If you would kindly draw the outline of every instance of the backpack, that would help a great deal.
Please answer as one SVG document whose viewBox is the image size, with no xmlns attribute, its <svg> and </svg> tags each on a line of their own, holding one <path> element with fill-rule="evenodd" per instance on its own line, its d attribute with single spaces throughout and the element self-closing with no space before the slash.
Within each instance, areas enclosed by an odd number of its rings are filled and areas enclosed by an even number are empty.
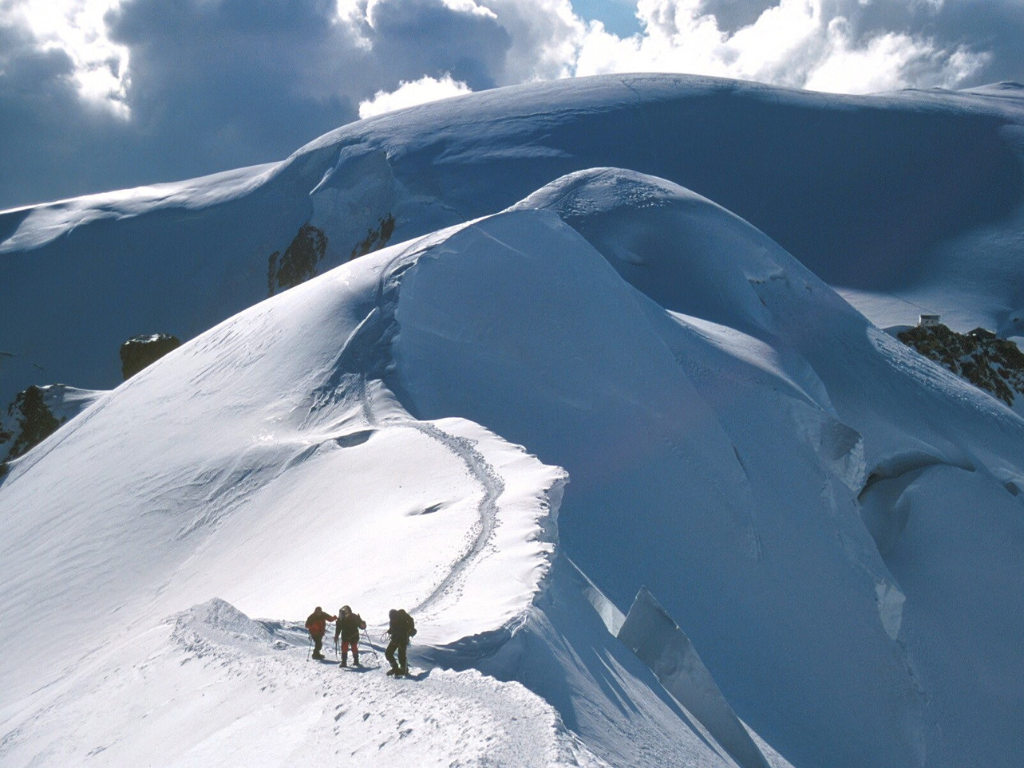
<svg viewBox="0 0 1024 768">
<path fill-rule="evenodd" d="M 413 618 L 403 609 L 393 610 L 390 619 L 390 625 L 386 633 L 392 637 L 403 638 L 407 641 L 411 637 L 416 634 L 415 624 Z"/>
<path fill-rule="evenodd" d="M 403 608 L 400 612 L 401 617 L 403 618 L 408 629 L 407 634 L 410 637 L 414 636 L 417 632 L 413 617 L 407 613 Z"/>
</svg>

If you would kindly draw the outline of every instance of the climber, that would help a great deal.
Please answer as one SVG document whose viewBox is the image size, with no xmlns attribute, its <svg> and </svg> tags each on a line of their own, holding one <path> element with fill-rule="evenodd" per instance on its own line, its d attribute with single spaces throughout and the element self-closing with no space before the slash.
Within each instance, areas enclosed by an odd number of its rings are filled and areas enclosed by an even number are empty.
<svg viewBox="0 0 1024 768">
<path fill-rule="evenodd" d="M 407 650 L 411 637 L 417 634 L 413 618 L 403 609 L 392 609 L 389 613 L 390 624 L 387 632 L 391 639 L 384 654 L 391 665 L 388 675 L 408 675 Z M 397 663 L 395 655 L 397 650 Z"/>
<path fill-rule="evenodd" d="M 351 647 L 354 667 L 360 666 L 358 646 L 360 629 L 366 629 L 366 622 L 362 620 L 359 614 L 354 614 L 349 606 L 345 605 L 340 610 L 335 633 L 335 643 L 337 647 L 340 636 L 341 644 L 341 659 L 340 666 L 346 667 L 349 648 Z"/>
<path fill-rule="evenodd" d="M 326 631 L 326 623 L 330 621 L 335 621 L 337 617 L 325 613 L 320 606 L 317 606 L 313 613 L 306 619 L 305 626 L 315 644 L 313 651 L 312 658 L 323 661 L 324 657 L 321 653 L 323 637 Z"/>
</svg>

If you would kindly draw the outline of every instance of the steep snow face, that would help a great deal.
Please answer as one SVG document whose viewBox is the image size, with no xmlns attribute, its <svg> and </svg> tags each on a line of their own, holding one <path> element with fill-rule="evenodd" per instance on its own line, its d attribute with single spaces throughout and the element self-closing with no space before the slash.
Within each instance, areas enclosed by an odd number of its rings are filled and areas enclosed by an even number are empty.
<svg viewBox="0 0 1024 768">
<path fill-rule="evenodd" d="M 1018 763 L 1021 726 L 1020 673 L 1020 638 L 1024 628 L 1024 584 L 1020 554 L 1024 545 L 1024 520 L 1019 499 L 979 474 L 944 465 L 926 468 L 907 482 L 896 504 L 906 517 L 906 527 L 886 561 L 908 598 L 902 612 L 908 631 L 903 635 L 929 697 L 926 742 L 930 760 L 935 754 L 951 765 L 969 765 L 981 756 L 983 764 L 1009 766 Z"/>
<path fill-rule="evenodd" d="M 389 389 L 397 305 L 439 304 L 438 295 L 402 295 L 419 259 L 472 257 L 472 244 L 457 228 L 379 252 L 247 310 L 170 353 L 94 403 L 72 422 L 17 462 L 0 484 L 4 534 L 0 550 L 0 683 L 6 694 L 0 713 L 0 758 L 15 765 L 44 760 L 187 764 L 227 763 L 259 757 L 270 764 L 326 754 L 347 765 L 396 760 L 425 765 L 493 760 L 509 765 L 623 765 L 655 756 L 663 766 L 729 765 L 726 754 L 625 647 L 609 635 L 570 575 L 555 573 L 556 515 L 566 475 L 462 417 L 415 420 Z M 369 639 L 379 639 L 389 607 L 407 606 L 418 620 L 413 663 L 459 669 L 418 674 L 412 691 L 382 677 L 380 651 L 362 653 L 372 677 L 309 665 L 301 618 L 317 603 L 329 609 L 348 602 L 369 621 Z M 74 642 L 54 660 L 34 629 L 42 621 L 74 629 Z M 531 641 L 547 674 L 513 662 Z M 571 234 L 553 214 L 521 214 L 527 234 L 534 219 Z M 490 670 L 508 685 L 481 676 L 472 666 Z M 558 240 L 531 244 L 543 252 Z M 54 727 L 72 717 L 74 729 Z M 774 768 L 790 765 L 774 755 Z"/>
<path fill-rule="evenodd" d="M 705 690 L 689 695 L 686 710 L 657 681 L 652 671 L 623 643 L 607 632 L 601 616 L 594 610 L 594 602 L 610 603 L 565 556 L 558 556 L 545 589 L 511 638 L 485 655 L 462 655 L 454 661 L 460 666 L 467 663 L 499 679 L 519 681 L 557 707 L 564 721 L 590 748 L 617 766 L 654 765 L 704 766 L 709 765 L 792 768 L 791 764 L 755 733 L 750 734 L 761 756 L 749 761 L 740 760 L 711 720 L 702 720 L 700 710 Z"/>
<path fill-rule="evenodd" d="M 771 240 L 719 206 L 662 181 L 608 168 L 566 177 L 503 214 L 463 229 L 421 260 L 402 282 L 394 389 L 421 419 L 457 414 L 476 420 L 569 470 L 573 483 L 562 507 L 561 534 L 567 553 L 621 605 L 644 583 L 653 589 L 694 642 L 737 713 L 796 764 L 875 765 L 957 764 L 961 748 L 934 738 L 933 696 L 965 703 L 958 715 L 972 722 L 995 701 L 964 678 L 945 676 L 934 655 L 906 653 L 932 631 L 965 641 L 984 668 L 1014 667 L 963 614 L 946 628 L 916 622 L 906 606 L 938 599 L 920 580 L 909 591 L 892 573 L 860 514 L 882 480 L 910 483 L 923 466 L 972 471 L 981 487 L 1017 506 L 1005 483 L 1019 487 L 1024 436 L 1020 419 L 992 398 L 923 360 L 877 329 Z M 1002 720 L 1002 738 L 970 740 L 964 751 L 999 765 L 1011 765 L 1018 738 Z M 918 523 L 959 517 L 972 492 L 940 496 Z M 1007 558 L 1020 553 L 1015 517 L 998 517 Z M 895 520 L 901 513 L 901 490 L 875 510 Z M 1003 593 L 1007 604 L 1022 606 L 1024 584 Z M 963 556 L 986 562 L 983 548 L 968 547 Z M 431 294 L 447 297 L 443 306 L 422 300 Z M 1019 692 L 1006 685 L 1000 693 L 1019 702 Z"/>
<path fill-rule="evenodd" d="M 184 182 L 92 196 L 0 214 L 0 352 L 16 356 L 0 363 L 0 405 L 30 384 L 64 382 L 93 389 L 118 384 L 116 348 L 135 333 L 172 333 L 186 340 L 267 296 L 271 256 L 283 253 L 304 224 L 315 226 L 327 238 L 320 273 L 387 239 L 403 240 L 501 210 L 565 173 L 592 167 L 617 166 L 655 175 L 696 190 L 760 227 L 829 284 L 848 287 L 848 296 L 882 325 L 911 322 L 922 308 L 952 316 L 959 331 L 983 324 L 1009 335 L 1024 332 L 1024 275 L 1020 272 L 1023 101 L 990 93 L 906 92 L 886 96 L 846 97 L 790 91 L 722 80 L 666 75 L 580 78 L 481 93 L 362 121 L 326 135 L 280 163 Z"/>
<path fill-rule="evenodd" d="M 844 288 L 847 296 L 883 325 L 911 322 L 922 311 L 946 313 L 966 330 L 982 324 L 1010 335 L 1024 328 L 1020 263 L 1024 197 L 1024 100 L 981 92 L 906 91 L 884 96 L 850 97 L 781 90 L 754 84 L 672 75 L 603 76 L 503 89 L 394 113 L 330 133 L 296 154 L 338 146 L 338 159 L 313 194 L 314 221 L 346 243 L 377 227 L 384 214 L 394 214 L 405 237 L 499 210 L 562 174 L 591 167 L 614 166 L 656 175 L 700 192 L 762 229 L 829 284 Z"/>
<path fill-rule="evenodd" d="M 625 644 L 651 669 L 674 697 L 694 713 L 743 768 L 768 768 L 768 763 L 755 742 L 729 706 L 688 638 L 646 589 L 642 587 L 616 635 Z"/>
<path fill-rule="evenodd" d="M 807 398 L 865 436 L 865 469 L 870 473 L 896 453 L 927 449 L 938 460 L 953 464 L 986 465 L 997 475 L 1016 473 L 1020 420 L 972 387 L 958 385 L 882 334 L 824 283 L 767 236 L 732 213 L 702 197 L 663 180 L 614 169 L 595 169 L 560 178 L 514 207 L 553 210 L 588 240 L 631 285 L 710 338 L 719 338 L 718 346 L 785 380 Z M 943 421 L 927 417 L 937 409 L 965 408 L 953 433 Z M 908 410 L 892 388 L 901 389 L 932 405 Z M 854 474 L 850 483 L 859 490 L 866 478 Z M 990 421 L 1006 425 L 1010 439 L 992 425 Z M 969 439 L 952 439 L 965 428 L 972 432 Z"/>
<path fill-rule="evenodd" d="M 562 506 L 561 538 L 569 555 L 621 605 L 644 583 L 660 595 L 700 650 L 737 712 L 796 764 L 865 765 L 914 764 L 921 705 L 902 651 L 887 634 L 879 616 L 874 587 L 890 578 L 858 516 L 854 494 L 818 455 L 806 433 L 827 434 L 834 419 L 812 402 L 763 384 L 764 372 L 724 354 L 623 281 L 603 256 L 552 212 L 515 211 L 483 221 L 452 236 L 444 252 L 427 254 L 404 280 L 398 314 L 401 331 L 394 343 L 397 389 L 419 417 L 464 413 L 568 469 L 573 485 Z M 815 691 L 822 687 L 846 694 L 824 700 Z M 444 306 L 423 301 L 428 294 L 446 296 Z"/>
<path fill-rule="evenodd" d="M 598 77 L 504 89 L 395 113 L 334 131 L 298 153 L 339 146 L 338 160 L 312 195 L 317 225 L 338 231 L 340 243 L 358 239 L 387 213 L 395 214 L 404 237 L 499 210 L 563 173 L 598 166 L 623 167 L 669 179 L 707 196 L 765 231 L 829 284 L 842 287 L 884 325 L 912 321 L 920 311 L 951 313 L 957 322 L 1009 330 L 1021 308 L 1020 234 L 1024 209 L 1024 100 L 980 92 L 906 91 L 885 96 L 848 97 L 781 90 L 753 84 L 668 74 Z"/>
<path fill-rule="evenodd" d="M 394 605 L 414 609 L 424 623 L 421 640 L 438 644 L 505 625 L 531 601 L 555 545 L 551 504 L 557 504 L 564 473 L 541 463 L 478 426 L 456 418 L 424 423 L 411 419 L 372 374 L 387 364 L 388 323 L 383 318 L 393 252 L 265 303 L 221 325 L 154 364 L 91 407 L 13 466 L 0 487 L 4 521 L 0 637 L 4 637 L 3 686 L 12 699 L 54 677 L 108 637 L 113 625 L 130 630 L 217 595 L 256 615 L 296 619 L 328 599 L 355 604 L 379 622 Z M 40 638 L 19 630 L 42 617 L 58 617 L 61 626 L 73 626 L 80 640 L 58 664 L 33 652 Z"/>
</svg>

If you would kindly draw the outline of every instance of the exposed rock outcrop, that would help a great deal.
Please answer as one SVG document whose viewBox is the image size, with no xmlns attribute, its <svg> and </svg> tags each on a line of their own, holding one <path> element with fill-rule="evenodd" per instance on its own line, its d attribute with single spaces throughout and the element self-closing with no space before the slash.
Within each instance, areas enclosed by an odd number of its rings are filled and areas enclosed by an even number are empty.
<svg viewBox="0 0 1024 768">
<path fill-rule="evenodd" d="M 34 385 L 19 393 L 7 409 L 7 416 L 14 420 L 14 433 L 4 432 L 9 438 L 13 436 L 14 440 L 11 444 L 7 456 L 8 460 L 16 458 L 26 453 L 58 429 L 65 420 L 56 418 L 46 403 L 43 389 Z"/>
<path fill-rule="evenodd" d="M 1011 341 L 999 338 L 992 332 L 979 327 L 965 334 L 959 334 L 941 323 L 929 327 L 919 326 L 898 333 L 897 338 L 920 353 L 1011 406 L 1018 395 L 1024 394 L 1024 353 Z"/>
<path fill-rule="evenodd" d="M 351 250 L 350 260 L 354 259 L 385 247 L 394 233 L 396 222 L 393 216 L 390 212 L 378 220 L 378 227 L 369 229 L 366 237 Z"/>
<path fill-rule="evenodd" d="M 0 479 L 6 474 L 8 467 L 6 462 L 22 456 L 68 421 L 76 416 L 103 395 L 102 391 L 80 389 L 63 384 L 53 384 L 40 386 L 33 385 L 19 393 L 6 409 L 0 411 Z"/>
<path fill-rule="evenodd" d="M 0 423 L 0 455 L 3 455 L 5 445 L 9 442 L 14 435 L 10 432 L 5 430 L 2 423 Z M 7 474 L 8 468 L 6 461 L 0 461 L 0 480 Z"/>
<path fill-rule="evenodd" d="M 325 255 L 328 240 L 324 232 L 318 228 L 308 223 L 302 226 L 281 257 L 279 250 L 272 253 L 268 262 L 268 296 L 273 296 L 276 292 L 296 286 L 316 275 L 318 265 Z"/>
<path fill-rule="evenodd" d="M 122 367 L 123 379 L 127 380 L 160 358 L 181 345 L 180 339 L 172 335 L 160 333 L 157 334 L 137 335 L 127 340 L 120 346 L 120 356 Z"/>
</svg>

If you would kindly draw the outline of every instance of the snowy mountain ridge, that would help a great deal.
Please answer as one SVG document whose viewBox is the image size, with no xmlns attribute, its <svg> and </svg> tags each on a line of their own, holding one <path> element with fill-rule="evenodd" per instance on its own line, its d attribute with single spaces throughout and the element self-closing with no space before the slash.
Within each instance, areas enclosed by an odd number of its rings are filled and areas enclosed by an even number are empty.
<svg viewBox="0 0 1024 768">
<path fill-rule="evenodd" d="M 661 75 L 595 77 L 503 89 L 417 107 L 339 128 L 280 162 L 187 181 L 97 195 L 0 213 L 0 275 L 13 289 L 0 307 L 1 350 L 14 355 L 0 367 L 0 403 L 32 384 L 66 383 L 96 390 L 120 383 L 112 350 L 137 333 L 165 332 L 189 339 L 267 295 L 268 263 L 275 252 L 283 253 L 305 224 L 325 233 L 326 251 L 320 272 L 343 262 L 392 216 L 394 242 L 500 211 L 565 173 L 595 167 L 622 167 L 665 178 L 714 200 L 759 227 L 883 327 L 911 322 L 921 310 L 940 313 L 956 328 L 983 326 L 1013 337 L 1024 317 L 1018 299 L 1024 279 L 1016 266 L 1024 189 L 1024 120 L 1019 98 L 976 92 L 912 91 L 869 97 L 841 97 L 707 78 Z M 49 334 L 48 324 L 33 321 L 39 306 L 49 307 L 60 327 L 76 329 L 74 334 Z M 967 257 L 976 251 L 988 254 L 982 271 Z M 38 270 L 50 276 L 45 282 L 31 277 Z"/>
<path fill-rule="evenodd" d="M 105 395 L 19 460 L 0 481 L 0 683 L 0 753 L 5 763 L 79 761 L 181 764 L 330 757 L 341 764 L 447 764 L 879 766 L 1013 765 L 1019 750 L 1024 590 L 1020 577 L 1023 421 L 1006 406 L 906 348 L 851 307 L 817 272 L 733 211 L 675 183 L 702 149 L 710 157 L 703 179 L 723 172 L 734 138 L 683 147 L 656 139 L 698 103 L 713 128 L 765 110 L 793 110 L 782 124 L 801 126 L 809 108 L 834 128 L 863 105 L 870 120 L 930 124 L 921 146 L 946 140 L 947 120 L 974 127 L 964 138 L 1000 168 L 994 208 L 978 209 L 932 245 L 936 229 L 903 254 L 929 268 L 930 295 L 958 301 L 977 289 L 962 315 L 997 317 L 1014 288 L 1017 201 L 1012 167 L 1015 104 L 972 94 L 903 94 L 858 102 L 715 81 L 641 76 L 529 87 L 421 108 L 336 131 L 277 166 L 183 184 L 176 203 L 78 201 L 8 213 L 0 265 L 24 287 L 3 310 L 15 320 L 42 284 L 51 285 L 53 316 L 9 324 L 5 347 L 37 350 L 85 385 L 101 377 L 96 350 L 142 331 L 178 332 L 189 341 Z M 420 629 L 411 652 L 422 679 L 397 680 L 305 662 L 304 612 L 338 599 L 367 617 L 375 646 L 389 607 L 411 608 Z M 396 242 L 267 299 L 267 260 L 310 222 L 327 235 L 326 270 L 390 215 Z M 1002 238 L 969 287 L 942 282 L 954 264 L 935 255 L 980 229 Z M 33 626 L 40 612 L 75 628 L 76 641 L 57 662 L 40 654 Z M 897 307 L 921 285 L 858 282 Z M 60 314 L 87 307 L 105 293 L 125 297 L 71 325 Z M 939 189 L 939 209 L 974 193 L 971 176 L 960 189 Z M 807 188 L 781 193 L 767 212 L 813 197 Z M 814 219 L 800 243 L 828 239 L 831 227 Z M 773 159 L 820 163 L 823 148 Z M 51 341 L 66 327 L 86 342 Z M 70 712 L 78 726 L 70 733 L 55 726 Z M 592 161 L 616 155 L 627 169 Z M 786 227 L 811 214 L 796 206 Z"/>
<path fill-rule="evenodd" d="M 310 602 L 330 584 L 301 584 L 318 571 L 317 551 L 350 552 L 331 592 L 357 594 L 367 615 L 383 615 L 390 600 L 411 605 L 420 622 L 418 641 L 446 658 L 445 646 L 454 643 L 455 659 L 478 659 L 480 641 L 493 631 L 504 648 L 526 605 L 549 566 L 555 527 L 543 520 L 556 508 L 563 476 L 460 420 L 411 421 L 380 381 L 367 378 L 386 361 L 377 359 L 392 332 L 388 312 L 396 281 L 419 257 L 458 234 L 455 230 L 380 253 L 264 303 L 214 329 L 145 370 L 16 464 L 3 486 L 5 502 L 25 527 L 15 527 L 3 562 L 16 571 L 5 587 L 4 636 L 13 635 L 11 661 L 29 655 L 12 629 L 35 611 L 60 614 L 85 637 L 103 637 L 110 612 L 136 614 L 126 631 L 151 635 L 148 623 L 210 588 L 267 615 L 285 613 L 304 590 Z M 617 673 L 630 679 L 631 696 L 653 711 L 657 725 L 640 745 L 624 746 L 604 722 L 605 754 L 623 759 L 623 750 L 656 748 L 668 761 L 703 752 L 698 733 L 672 734 L 680 710 L 635 659 Z M 28 479 L 49 462 L 59 462 L 70 477 L 82 477 L 104 465 L 131 466 L 143 496 L 114 510 L 105 484 L 81 486 L 74 510 L 63 509 L 64 488 L 39 488 Z M 190 611 L 190 626 L 212 612 L 230 617 L 226 640 L 219 618 L 202 619 L 202 641 L 186 643 L 186 657 L 224 654 L 216 648 L 241 644 L 263 656 L 270 637 L 221 601 Z M 88 668 L 88 659 L 108 652 L 85 645 L 86 667 L 58 688 L 60 710 L 103 695 L 91 682 L 114 673 L 108 667 Z M 18 726 L 8 755 L 31 754 L 49 739 L 45 716 Z M 417 553 L 397 570 L 375 564 L 381 549 L 367 545 L 379 537 Z M 197 419 L 217 428 L 202 441 L 210 452 L 204 460 L 193 437 L 188 452 L 175 457 L 166 446 L 180 443 Z M 13 692 L 32 690 L 47 673 L 18 664 L 4 674 Z M 107 531 L 91 529 L 98 513 L 121 553 L 111 564 L 109 548 L 79 550 L 84 542 L 101 542 Z M 323 337 L 297 355 L 288 353 L 313 316 Z M 53 750 L 93 750 L 102 730 L 78 742 L 59 738 Z M 199 465 L 212 481 L 179 485 L 169 479 Z M 77 519 L 78 527 L 55 539 L 39 515 L 45 509 L 55 525 Z M 295 508 L 318 510 L 300 533 L 288 519 Z M 166 521 L 157 528 L 133 511 L 140 501 Z M 201 741 L 187 754 L 168 753 L 170 762 L 198 760 L 207 747 Z M 123 445 L 108 445 L 103 424 L 121 424 Z M 166 438 L 147 455 L 140 448 L 157 425 Z M 192 407 L 170 395 L 184 376 Z M 325 511 L 351 509 L 342 526 L 323 518 Z M 280 391 L 287 399 L 256 407 L 255 403 Z M 231 391 L 229 413 L 222 413 L 222 391 Z M 584 721 L 575 728 L 596 734 L 599 725 Z M 576 673 L 590 689 L 599 690 L 588 674 Z M 621 665 L 628 656 L 622 647 L 611 656 Z M 390 477 L 386 495 L 372 486 Z M 467 534 L 459 537 L 451 527 L 461 520 Z M 57 573 L 37 562 L 66 564 Z M 71 569 L 77 593 L 66 591 Z M 134 572 L 130 583 L 116 577 L 127 570 Z M 218 458 L 226 445 L 241 451 Z M 345 339 L 339 354 L 330 339 Z M 259 575 L 238 566 L 257 564 Z M 516 739 L 504 747 L 522 750 Z M 338 331 L 327 335 L 332 317 Z"/>
</svg>

